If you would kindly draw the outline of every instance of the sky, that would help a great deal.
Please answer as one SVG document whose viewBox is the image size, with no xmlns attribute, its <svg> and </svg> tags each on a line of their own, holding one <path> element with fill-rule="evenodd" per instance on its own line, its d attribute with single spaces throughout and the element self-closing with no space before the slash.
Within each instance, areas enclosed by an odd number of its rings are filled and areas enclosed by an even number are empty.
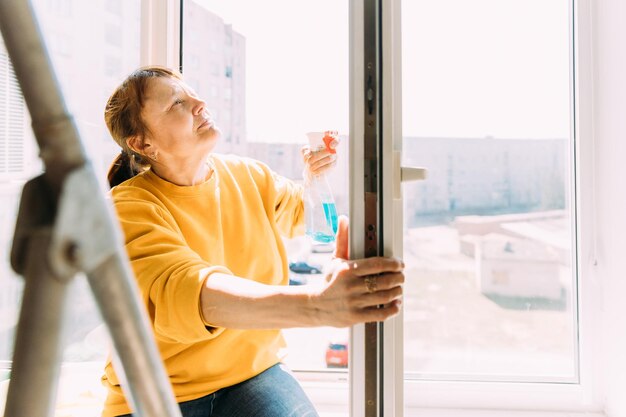
<svg viewBox="0 0 626 417">
<path fill-rule="evenodd" d="M 569 101 L 568 2 L 563 0 L 403 0 L 402 7 L 403 136 L 530 138 L 569 138 Z M 307 131 L 334 130 L 347 135 L 349 122 L 349 1 L 344 0 L 193 0 L 220 16 L 246 38 L 246 103 L 248 140 L 257 141 L 302 142 Z"/>
</svg>

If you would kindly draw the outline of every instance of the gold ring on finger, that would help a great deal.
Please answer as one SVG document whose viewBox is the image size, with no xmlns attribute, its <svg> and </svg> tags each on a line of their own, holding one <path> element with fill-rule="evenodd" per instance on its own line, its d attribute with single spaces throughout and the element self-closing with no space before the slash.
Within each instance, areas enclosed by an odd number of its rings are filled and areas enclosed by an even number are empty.
<svg viewBox="0 0 626 417">
<path fill-rule="evenodd" d="M 377 280 L 375 276 L 368 276 L 364 278 L 366 289 L 368 293 L 372 293 L 377 291 Z"/>
</svg>

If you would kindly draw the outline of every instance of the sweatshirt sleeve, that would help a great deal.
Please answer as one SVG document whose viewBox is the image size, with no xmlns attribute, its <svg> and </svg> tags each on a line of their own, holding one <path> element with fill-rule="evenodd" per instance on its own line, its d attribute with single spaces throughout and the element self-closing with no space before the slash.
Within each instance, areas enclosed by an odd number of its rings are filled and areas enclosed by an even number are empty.
<svg viewBox="0 0 626 417">
<path fill-rule="evenodd" d="M 222 266 L 212 265 L 201 259 L 198 254 L 188 247 L 175 221 L 167 212 L 154 202 L 137 198 L 126 198 L 113 198 L 120 223 L 125 235 L 126 249 L 157 337 L 166 342 L 192 343 L 217 337 L 223 330 L 222 328 L 210 327 L 204 323 L 199 307 L 201 290 L 207 277 L 214 272 L 232 274 L 229 270 Z"/>
<path fill-rule="evenodd" d="M 304 225 L 305 221 L 303 195 L 303 186 L 292 181 L 273 172 L 270 172 L 274 193 L 275 222 L 279 231 L 284 237 L 291 238 L 304 234 Z"/>
</svg>

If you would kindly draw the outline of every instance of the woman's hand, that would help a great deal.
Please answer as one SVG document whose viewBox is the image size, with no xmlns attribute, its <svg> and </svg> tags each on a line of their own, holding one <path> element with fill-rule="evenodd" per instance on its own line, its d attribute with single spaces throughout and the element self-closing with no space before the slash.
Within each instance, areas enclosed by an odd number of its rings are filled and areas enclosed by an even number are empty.
<svg viewBox="0 0 626 417">
<path fill-rule="evenodd" d="M 344 327 L 365 322 L 383 321 L 399 313 L 401 305 L 402 287 L 404 280 L 404 263 L 400 260 L 392 258 L 378 257 L 353 260 L 348 260 L 348 219 L 342 215 L 339 219 L 339 225 L 336 243 L 335 256 L 331 270 L 327 276 L 327 283 L 315 297 L 319 310 L 321 325 L 329 325 L 337 327 Z"/>
<path fill-rule="evenodd" d="M 301 154 L 305 165 L 304 174 L 303 172 L 304 178 L 308 181 L 313 177 L 325 173 L 336 165 L 336 154 L 329 151 L 328 149 L 324 148 L 318 150 L 314 150 L 308 145 L 301 148 Z M 329 145 L 334 150 L 338 145 L 338 140 L 333 140 Z"/>
</svg>

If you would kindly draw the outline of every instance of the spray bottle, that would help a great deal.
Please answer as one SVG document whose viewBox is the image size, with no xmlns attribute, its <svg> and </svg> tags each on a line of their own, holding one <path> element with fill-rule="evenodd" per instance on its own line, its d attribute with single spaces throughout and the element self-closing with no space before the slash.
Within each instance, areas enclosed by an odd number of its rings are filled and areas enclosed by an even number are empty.
<svg viewBox="0 0 626 417">
<path fill-rule="evenodd" d="M 335 203 L 330 186 L 325 174 L 310 177 L 305 183 L 305 204 L 306 234 L 312 238 L 315 242 L 328 243 L 334 241 L 338 226 L 338 221 Z M 317 132 L 307 133 L 310 147 L 314 152 L 326 148 L 330 153 L 335 154 L 336 152 L 330 145 L 332 141 L 337 140 L 337 132 L 327 131 L 323 133 Z"/>
</svg>

